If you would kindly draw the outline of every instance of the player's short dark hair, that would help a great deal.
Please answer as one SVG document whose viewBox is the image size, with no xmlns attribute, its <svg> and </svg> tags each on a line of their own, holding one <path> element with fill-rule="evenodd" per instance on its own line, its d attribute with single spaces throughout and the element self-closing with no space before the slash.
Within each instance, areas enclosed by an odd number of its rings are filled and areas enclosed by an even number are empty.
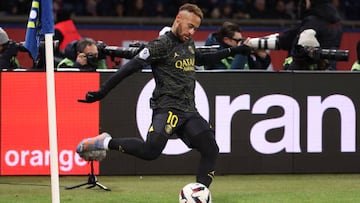
<svg viewBox="0 0 360 203">
<path fill-rule="evenodd" d="M 185 11 L 183 10 L 193 13 L 199 17 L 200 17 L 201 21 L 203 18 L 203 13 L 202 11 L 197 5 L 189 3 L 187 3 L 183 4 L 179 9 L 179 13 L 181 11 Z"/>
</svg>

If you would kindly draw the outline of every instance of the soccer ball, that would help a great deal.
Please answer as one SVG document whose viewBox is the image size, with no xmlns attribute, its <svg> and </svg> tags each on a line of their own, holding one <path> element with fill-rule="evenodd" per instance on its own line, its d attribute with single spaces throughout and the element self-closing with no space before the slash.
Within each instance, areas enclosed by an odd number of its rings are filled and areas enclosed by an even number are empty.
<svg viewBox="0 0 360 203">
<path fill-rule="evenodd" d="M 179 203 L 211 203 L 212 201 L 210 190 L 204 185 L 200 183 L 189 183 L 182 188 L 179 194 Z"/>
</svg>

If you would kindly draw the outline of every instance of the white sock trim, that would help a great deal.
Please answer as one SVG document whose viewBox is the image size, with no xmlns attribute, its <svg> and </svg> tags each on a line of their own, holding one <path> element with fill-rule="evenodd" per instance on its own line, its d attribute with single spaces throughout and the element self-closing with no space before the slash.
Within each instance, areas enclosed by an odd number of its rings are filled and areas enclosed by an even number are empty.
<svg viewBox="0 0 360 203">
<path fill-rule="evenodd" d="M 111 137 L 107 137 L 104 139 L 103 146 L 104 144 L 104 149 L 107 150 L 109 149 L 108 146 L 109 143 L 112 138 Z"/>
</svg>

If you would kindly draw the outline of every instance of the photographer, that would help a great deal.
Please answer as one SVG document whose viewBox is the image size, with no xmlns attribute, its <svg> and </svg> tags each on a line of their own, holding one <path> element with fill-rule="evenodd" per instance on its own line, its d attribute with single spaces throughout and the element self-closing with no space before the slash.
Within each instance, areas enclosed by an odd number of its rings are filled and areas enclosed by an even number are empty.
<svg viewBox="0 0 360 203">
<path fill-rule="evenodd" d="M 236 54 L 235 56 L 230 56 L 221 60 L 219 63 L 209 66 L 205 66 L 206 70 L 231 69 L 267 69 L 271 62 L 271 57 L 267 54 L 266 50 L 260 49 L 255 49 L 251 54 L 247 55 Z M 240 28 L 238 24 L 230 22 L 224 22 L 217 32 L 210 34 L 207 39 L 205 43 L 206 46 L 215 45 L 220 45 L 219 49 L 224 49 L 239 45 L 243 43 L 246 39 L 242 36 Z"/>
<path fill-rule="evenodd" d="M 77 68 L 83 71 L 96 71 L 96 69 L 107 69 L 105 58 L 106 57 L 101 55 L 103 54 L 99 54 L 97 43 L 95 40 L 88 38 L 84 38 L 80 40 L 72 42 L 65 48 L 65 52 L 66 58 L 59 62 L 57 68 Z"/>
<path fill-rule="evenodd" d="M 19 49 L 15 41 L 9 40 L 7 33 L 0 27 L 0 69 L 12 69 L 21 68 L 17 59 L 16 58 L 18 50 Z"/>
<path fill-rule="evenodd" d="M 332 59 L 328 60 L 320 57 L 313 57 L 315 56 L 319 56 L 315 48 L 320 49 L 318 48 L 335 50 L 339 49 L 342 33 L 341 17 L 329 0 L 300 0 L 299 5 L 299 16 L 301 20 L 300 24 L 282 33 L 279 37 L 279 43 L 280 49 L 289 50 L 289 58 L 286 59 L 283 68 L 287 70 L 336 70 L 336 60 Z"/>
</svg>

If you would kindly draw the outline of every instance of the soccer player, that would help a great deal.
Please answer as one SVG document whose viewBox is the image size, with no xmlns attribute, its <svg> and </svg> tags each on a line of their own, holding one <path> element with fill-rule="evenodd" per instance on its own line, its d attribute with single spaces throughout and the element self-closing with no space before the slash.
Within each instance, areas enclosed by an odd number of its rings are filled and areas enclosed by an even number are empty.
<svg viewBox="0 0 360 203">
<path fill-rule="evenodd" d="M 215 139 L 214 131 L 209 124 L 199 113 L 195 106 L 194 96 L 195 80 L 195 65 L 205 65 L 215 63 L 228 56 L 238 54 L 247 54 L 251 52 L 251 48 L 248 45 L 249 38 L 243 45 L 232 47 L 215 52 L 207 53 L 200 53 L 195 47 L 192 37 L 199 27 L 204 14 L 197 5 L 187 3 L 180 7 L 170 31 L 169 31 L 150 42 L 132 59 L 124 65 L 105 82 L 103 83 L 98 91 L 90 91 L 86 94 L 85 99 L 78 101 L 90 103 L 98 101 L 105 97 L 110 90 L 120 83 L 123 79 L 146 66 L 151 65 L 156 84 L 150 103 L 153 111 L 152 123 L 149 128 L 146 141 L 136 138 L 112 138 L 109 134 L 105 132 L 95 137 L 82 140 L 78 145 L 76 150 L 79 155 L 84 157 L 87 152 L 98 150 L 117 150 L 124 153 L 132 155 L 145 160 L 154 160 L 160 156 L 169 138 L 176 133 L 179 138 L 189 147 L 197 150 L 201 153 L 201 157 L 196 180 L 209 188 L 215 173 L 215 165 L 219 150 L 218 146 Z"/>
</svg>

